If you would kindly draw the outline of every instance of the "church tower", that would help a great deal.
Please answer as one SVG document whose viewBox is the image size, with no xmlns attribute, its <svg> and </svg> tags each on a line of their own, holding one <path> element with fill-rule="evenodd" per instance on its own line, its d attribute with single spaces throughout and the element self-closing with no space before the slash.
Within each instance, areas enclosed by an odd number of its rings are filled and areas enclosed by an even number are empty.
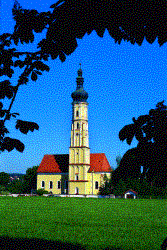
<svg viewBox="0 0 167 250">
<path fill-rule="evenodd" d="M 71 134 L 71 138 L 69 152 L 69 177 L 68 194 L 87 194 L 88 182 L 88 178 L 87 173 L 90 167 L 90 150 L 89 146 L 88 123 L 88 104 L 87 102 L 88 94 L 83 88 L 83 84 L 84 80 L 82 74 L 81 63 L 78 72 L 78 76 L 76 79 L 77 85 L 76 89 L 71 96 L 73 100 L 72 105 L 72 117 Z"/>
</svg>

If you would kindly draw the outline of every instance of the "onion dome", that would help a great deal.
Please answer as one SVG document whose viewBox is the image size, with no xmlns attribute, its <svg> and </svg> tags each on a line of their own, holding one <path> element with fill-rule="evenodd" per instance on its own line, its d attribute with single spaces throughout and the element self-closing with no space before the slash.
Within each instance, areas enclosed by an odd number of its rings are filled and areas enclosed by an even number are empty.
<svg viewBox="0 0 167 250">
<path fill-rule="evenodd" d="M 77 86 L 76 90 L 71 94 L 72 99 L 73 97 L 73 102 L 86 102 L 88 97 L 88 93 L 83 89 L 83 85 L 84 79 L 82 76 L 82 72 L 81 65 L 80 63 L 80 69 L 78 71 L 78 77 L 76 78 Z"/>
</svg>

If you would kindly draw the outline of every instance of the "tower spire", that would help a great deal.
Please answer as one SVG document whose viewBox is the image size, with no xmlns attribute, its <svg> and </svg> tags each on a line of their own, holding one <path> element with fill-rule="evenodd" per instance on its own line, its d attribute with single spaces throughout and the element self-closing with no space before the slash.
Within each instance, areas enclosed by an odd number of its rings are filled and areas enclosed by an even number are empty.
<svg viewBox="0 0 167 250">
<path fill-rule="evenodd" d="M 83 89 L 83 85 L 84 79 L 82 76 L 81 62 L 80 64 L 79 62 L 80 67 L 78 71 L 78 75 L 76 79 L 77 85 L 76 90 L 72 93 L 71 97 L 72 96 L 74 102 L 86 102 L 86 101 L 88 97 L 88 93 Z"/>
<path fill-rule="evenodd" d="M 88 123 L 88 104 L 87 102 L 88 94 L 83 88 L 83 84 L 84 78 L 83 80 L 82 74 L 81 63 L 79 63 L 80 67 L 78 71 L 78 75 L 76 79 L 77 85 L 76 89 L 71 95 L 73 100 L 72 105 L 72 119 L 71 134 L 71 138 L 69 152 L 69 194 L 86 194 L 89 187 L 88 171 L 90 167 L 90 150 L 89 146 Z"/>
</svg>

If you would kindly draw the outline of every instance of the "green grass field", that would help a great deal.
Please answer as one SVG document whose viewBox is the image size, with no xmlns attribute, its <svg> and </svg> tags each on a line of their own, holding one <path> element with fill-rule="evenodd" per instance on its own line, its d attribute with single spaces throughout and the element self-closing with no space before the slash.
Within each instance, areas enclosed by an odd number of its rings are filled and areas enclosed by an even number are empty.
<svg viewBox="0 0 167 250">
<path fill-rule="evenodd" d="M 92 249 L 99 249 L 148 250 L 158 250 L 164 239 L 167 235 L 167 200 L 150 200 L 140 199 L 136 200 L 114 199 L 73 198 L 39 197 L 0 197 L 0 249 L 12 249 L 13 244 L 21 246 L 13 249 Z"/>
</svg>

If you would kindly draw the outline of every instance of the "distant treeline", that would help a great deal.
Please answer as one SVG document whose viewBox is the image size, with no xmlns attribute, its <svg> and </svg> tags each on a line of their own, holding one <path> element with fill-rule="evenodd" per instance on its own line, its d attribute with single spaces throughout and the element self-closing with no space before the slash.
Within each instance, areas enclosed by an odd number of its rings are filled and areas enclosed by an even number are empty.
<svg viewBox="0 0 167 250">
<path fill-rule="evenodd" d="M 15 176 L 20 177 L 25 175 L 26 174 L 18 173 L 9 173 L 8 172 L 9 176 L 14 178 Z"/>
</svg>

